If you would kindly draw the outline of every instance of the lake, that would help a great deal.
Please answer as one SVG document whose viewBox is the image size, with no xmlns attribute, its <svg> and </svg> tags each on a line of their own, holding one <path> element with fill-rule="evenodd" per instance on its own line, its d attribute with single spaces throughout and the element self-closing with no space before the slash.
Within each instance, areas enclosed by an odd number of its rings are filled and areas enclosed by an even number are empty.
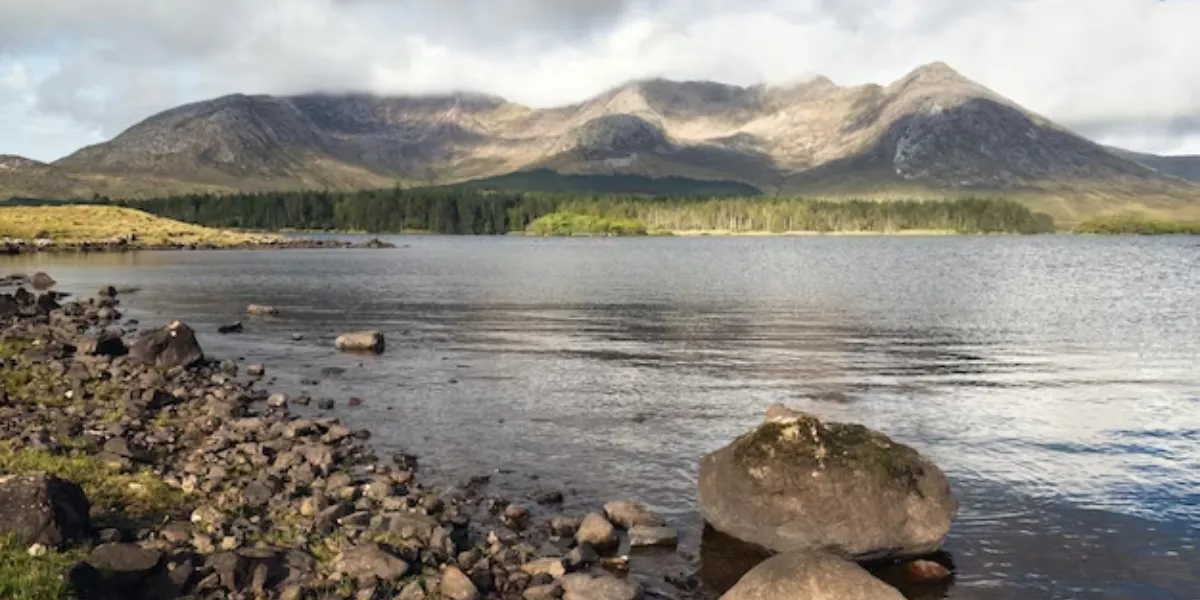
<svg viewBox="0 0 1200 600">
<path fill-rule="evenodd" d="M 381 456 L 400 448 L 420 455 L 425 479 L 448 484 L 491 473 L 494 490 L 515 497 L 541 489 L 568 489 L 568 509 L 582 510 L 619 497 L 642 499 L 683 529 L 686 555 L 720 572 L 721 542 L 703 538 L 694 495 L 698 459 L 759 423 L 768 404 L 780 401 L 828 419 L 861 422 L 925 452 L 946 471 L 963 506 L 947 546 L 959 573 L 947 597 L 959 599 L 1200 599 L 1200 237 L 912 237 L 600 238 L 567 239 L 402 236 L 396 250 L 161 252 L 91 255 L 33 255 L 0 259 L 0 272 L 46 269 L 64 289 L 88 296 L 103 283 L 141 289 L 123 298 L 124 310 L 148 327 L 179 318 L 197 328 L 208 355 L 265 363 L 275 389 L 337 399 L 339 417 L 372 430 Z M 387 334 L 388 350 L 380 357 L 340 355 L 331 350 L 334 335 L 354 328 L 379 328 Z M 279 318 L 247 318 L 248 303 L 271 303 L 283 311 Z M 219 336 L 215 327 L 239 319 L 247 326 L 242 335 Z M 650 557 L 643 563 L 664 569 L 688 568 L 671 557 Z M 363 398 L 361 407 L 345 407 L 349 397 Z"/>
</svg>

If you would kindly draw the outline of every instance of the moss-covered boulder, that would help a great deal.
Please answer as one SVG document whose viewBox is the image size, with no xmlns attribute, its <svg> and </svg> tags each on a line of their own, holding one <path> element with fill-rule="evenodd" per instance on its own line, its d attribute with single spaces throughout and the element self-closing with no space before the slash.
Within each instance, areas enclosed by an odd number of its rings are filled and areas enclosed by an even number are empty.
<svg viewBox="0 0 1200 600">
<path fill-rule="evenodd" d="M 942 471 L 912 448 L 892 441 L 886 436 L 857 424 L 824 423 L 808 414 L 772 407 L 765 423 L 702 459 L 699 478 L 700 509 L 707 522 L 723 533 L 773 551 L 822 550 L 857 560 L 923 555 L 939 549 L 959 508 Z"/>
</svg>

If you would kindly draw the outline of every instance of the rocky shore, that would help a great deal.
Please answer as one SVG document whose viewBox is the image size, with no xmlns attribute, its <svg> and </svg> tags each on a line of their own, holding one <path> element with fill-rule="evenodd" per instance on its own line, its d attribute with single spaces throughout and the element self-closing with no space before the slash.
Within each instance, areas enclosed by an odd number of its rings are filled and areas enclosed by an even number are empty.
<svg viewBox="0 0 1200 600">
<path fill-rule="evenodd" d="M 141 242 L 136 239 L 119 238 L 111 240 L 100 240 L 80 243 L 62 244 L 48 240 L 0 239 L 0 255 L 14 255 L 34 253 L 78 253 L 123 252 L 149 250 L 269 250 L 306 249 L 343 249 L 347 248 L 392 249 L 395 245 L 375 238 L 362 242 L 354 242 L 326 239 L 286 238 L 229 244 L 193 243 L 149 243 Z"/>
<path fill-rule="evenodd" d="M 423 599 L 623 600 L 712 598 L 725 590 L 703 590 L 696 573 L 649 579 L 629 574 L 634 547 L 674 549 L 679 533 L 636 501 L 612 501 L 585 514 L 559 514 L 562 494 L 551 491 L 516 502 L 487 493 L 481 479 L 448 489 L 432 489 L 418 481 L 418 457 L 405 453 L 379 458 L 368 443 L 370 431 L 351 429 L 318 406 L 291 410 L 305 402 L 259 388 L 262 370 L 206 357 L 190 327 L 180 321 L 138 333 L 121 329 L 120 293 L 108 286 L 92 299 L 68 303 L 64 294 L 20 288 L 0 295 L 0 597 L 22 600 L 81 599 Z M 771 600 L 795 597 L 795 589 L 809 589 L 816 600 L 893 599 L 901 594 L 872 575 L 881 571 L 920 581 L 945 580 L 950 571 L 921 557 L 939 547 L 958 508 L 939 470 L 914 451 L 858 426 L 825 425 L 808 415 L 773 406 L 764 425 L 701 461 L 700 510 L 715 528 L 778 555 L 756 566 L 725 594 L 725 600 Z M 7 282 L 44 290 L 55 286 L 51 276 L 41 273 Z M 359 331 L 362 349 L 383 352 L 382 341 Z M 873 560 L 870 574 L 854 561 Z M 330 351 L 350 347 L 348 336 Z"/>
</svg>

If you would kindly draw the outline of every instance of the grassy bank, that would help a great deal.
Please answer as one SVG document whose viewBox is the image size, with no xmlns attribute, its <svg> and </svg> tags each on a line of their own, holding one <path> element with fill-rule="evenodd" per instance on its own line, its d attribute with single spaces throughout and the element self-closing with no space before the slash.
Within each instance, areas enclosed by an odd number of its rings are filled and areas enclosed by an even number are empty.
<svg viewBox="0 0 1200 600">
<path fill-rule="evenodd" d="M 221 230 L 174 220 L 130 208 L 96 205 L 65 205 L 61 206 L 36 206 L 0 207 L 0 238 L 29 239 L 51 239 L 58 245 L 72 246 L 88 243 L 107 243 L 122 239 L 137 245 L 195 244 L 221 247 L 260 243 L 277 239 L 272 235 L 254 235 Z"/>
<path fill-rule="evenodd" d="M 1163 235 L 1200 235 L 1200 222 L 1195 221 L 1187 222 L 1147 219 L 1134 216 L 1110 216 L 1088 220 L 1075 227 L 1074 232 L 1088 234 Z"/>
</svg>

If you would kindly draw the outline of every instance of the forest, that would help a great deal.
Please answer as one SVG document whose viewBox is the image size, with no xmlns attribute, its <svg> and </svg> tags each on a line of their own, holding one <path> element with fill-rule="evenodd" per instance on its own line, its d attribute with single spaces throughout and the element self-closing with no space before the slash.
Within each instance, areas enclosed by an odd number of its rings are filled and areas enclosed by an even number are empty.
<svg viewBox="0 0 1200 600">
<path fill-rule="evenodd" d="M 217 195 L 190 195 L 131 201 L 107 201 L 167 217 L 213 227 L 261 230 L 327 230 L 384 233 L 415 231 L 454 234 L 501 234 L 526 231 L 537 219 L 556 212 L 638 222 L 649 232 L 893 232 L 911 230 L 933 230 L 966 233 L 1036 233 L 1053 231 L 1054 223 L 1048 216 L 1034 213 L 1012 200 L 966 199 L 943 201 L 900 200 L 892 201 L 849 200 L 839 201 L 754 196 L 746 197 L 658 196 L 525 192 L 473 189 L 464 186 L 347 192 L 321 191 Z"/>
</svg>

